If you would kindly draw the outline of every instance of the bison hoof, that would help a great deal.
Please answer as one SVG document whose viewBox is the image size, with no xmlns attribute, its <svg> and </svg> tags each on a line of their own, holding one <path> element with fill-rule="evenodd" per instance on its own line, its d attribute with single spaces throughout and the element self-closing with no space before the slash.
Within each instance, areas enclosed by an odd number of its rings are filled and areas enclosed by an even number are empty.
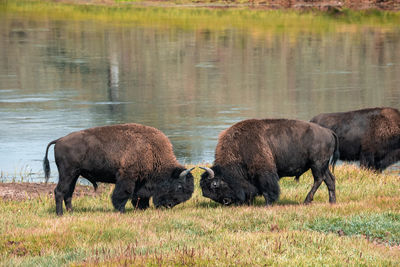
<svg viewBox="0 0 400 267">
<path fill-rule="evenodd" d="M 331 204 L 335 204 L 336 202 L 336 198 L 335 193 L 329 193 L 329 201 Z"/>
<path fill-rule="evenodd" d="M 121 208 L 117 209 L 118 212 L 122 214 L 125 213 L 125 207 L 119 207 Z"/>
</svg>

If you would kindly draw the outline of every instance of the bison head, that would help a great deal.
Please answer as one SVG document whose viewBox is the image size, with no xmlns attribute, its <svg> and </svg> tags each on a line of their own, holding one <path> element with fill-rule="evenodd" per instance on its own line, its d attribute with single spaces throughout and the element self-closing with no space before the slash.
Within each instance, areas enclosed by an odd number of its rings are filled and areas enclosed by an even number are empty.
<svg viewBox="0 0 400 267">
<path fill-rule="evenodd" d="M 175 168 L 170 176 L 165 179 L 155 187 L 153 197 L 153 202 L 156 207 L 162 207 L 171 208 L 178 204 L 182 203 L 190 198 L 194 190 L 194 180 L 192 174 L 189 172 L 195 168 L 192 168 L 188 170 L 181 168 Z"/>
<path fill-rule="evenodd" d="M 242 178 L 240 178 L 231 171 L 223 170 L 218 166 L 215 166 L 211 168 L 207 168 L 199 167 L 206 171 L 201 176 L 200 185 L 202 190 L 203 196 L 211 199 L 219 203 L 226 205 L 236 204 L 238 205 L 251 202 L 257 194 L 257 189 L 252 185 L 248 182 Z"/>
</svg>

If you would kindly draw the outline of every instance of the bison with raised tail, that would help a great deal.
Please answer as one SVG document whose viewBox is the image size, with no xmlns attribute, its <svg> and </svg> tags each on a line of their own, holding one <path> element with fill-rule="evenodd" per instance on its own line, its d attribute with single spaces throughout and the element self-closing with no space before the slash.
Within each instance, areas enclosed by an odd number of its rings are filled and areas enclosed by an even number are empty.
<svg viewBox="0 0 400 267">
<path fill-rule="evenodd" d="M 337 135 L 339 139 L 339 143 L 340 159 L 346 161 L 360 161 L 361 166 L 375 170 L 379 172 L 383 171 L 384 169 L 400 160 L 400 114 L 399 110 L 392 108 L 371 108 L 340 113 L 326 113 L 315 116 L 311 121 L 334 131 Z"/>
<path fill-rule="evenodd" d="M 335 178 L 329 169 L 329 163 L 334 165 L 338 157 L 338 140 L 333 131 L 315 124 L 297 120 L 275 119 L 251 119 L 238 122 L 220 134 L 215 154 L 215 160 L 212 168 L 202 168 L 207 171 L 202 174 L 200 185 L 204 196 L 225 205 L 234 204 L 250 204 L 257 195 L 263 195 L 267 206 L 277 200 L 280 194 L 279 179 L 286 176 L 299 176 L 311 168 L 314 179 L 313 187 L 305 199 L 305 203 L 311 202 L 316 191 L 323 181 L 327 185 L 329 193 L 329 203 L 336 203 L 335 188 Z"/>
<path fill-rule="evenodd" d="M 47 158 L 49 147 L 54 144 L 55 161 L 59 172 L 59 181 L 55 189 L 56 212 L 59 216 L 63 214 L 63 200 L 68 211 L 72 209 L 71 200 L 78 177 L 81 176 L 89 180 L 97 188 L 96 182 L 115 183 L 115 188 L 112 194 L 112 204 L 119 212 L 124 212 L 128 199 L 132 199 L 133 206 L 140 209 L 145 209 L 149 207 L 149 198 L 153 196 L 153 202 L 156 207 L 164 206 L 170 208 L 189 199 L 194 191 L 194 181 L 191 172 L 177 162 L 169 139 L 160 131 L 154 128 L 138 124 L 123 124 L 92 128 L 71 133 L 48 144 L 44 160 L 44 169 L 47 182 L 50 172 L 49 162 Z"/>
</svg>

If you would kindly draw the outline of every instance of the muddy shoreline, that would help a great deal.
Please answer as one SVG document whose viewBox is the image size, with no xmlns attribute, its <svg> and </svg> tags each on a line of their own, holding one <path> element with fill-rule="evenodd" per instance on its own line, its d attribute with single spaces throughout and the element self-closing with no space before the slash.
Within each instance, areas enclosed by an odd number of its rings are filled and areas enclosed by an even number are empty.
<svg viewBox="0 0 400 267">
<path fill-rule="evenodd" d="M 46 197 L 54 198 L 54 190 L 57 184 L 53 183 L 48 183 L 14 182 L 9 183 L 0 183 L 0 199 L 6 200 L 15 200 L 19 201 L 32 199 Z M 77 185 L 74 193 L 74 197 L 90 196 L 94 196 L 99 195 L 106 191 L 111 187 L 105 184 L 99 184 L 98 188 L 95 192 L 93 186 Z"/>
</svg>

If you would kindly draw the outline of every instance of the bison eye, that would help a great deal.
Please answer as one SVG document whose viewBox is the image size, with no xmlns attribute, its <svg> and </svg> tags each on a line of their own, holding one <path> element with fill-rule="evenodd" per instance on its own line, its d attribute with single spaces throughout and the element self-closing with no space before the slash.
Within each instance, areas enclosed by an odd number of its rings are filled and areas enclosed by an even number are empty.
<svg viewBox="0 0 400 267">
<path fill-rule="evenodd" d="M 177 187 L 178 190 L 181 190 L 182 189 L 182 185 L 179 184 Z"/>
<path fill-rule="evenodd" d="M 212 183 L 211 181 L 210 188 L 213 190 L 215 190 L 220 187 L 220 182 L 218 181 L 213 181 Z"/>
</svg>

